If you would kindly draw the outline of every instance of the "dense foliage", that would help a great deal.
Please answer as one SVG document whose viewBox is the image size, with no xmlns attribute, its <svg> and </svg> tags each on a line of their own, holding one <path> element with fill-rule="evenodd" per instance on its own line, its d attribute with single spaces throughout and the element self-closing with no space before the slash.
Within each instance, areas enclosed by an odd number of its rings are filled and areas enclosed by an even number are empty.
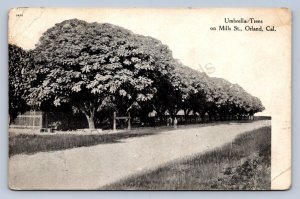
<svg viewBox="0 0 300 199">
<path fill-rule="evenodd" d="M 15 45 L 9 45 L 9 101 L 9 115 L 10 123 L 20 114 L 24 112 L 29 108 L 26 103 L 26 96 L 28 95 L 28 91 L 29 87 L 26 81 L 25 71 L 30 69 L 30 58 L 29 53 L 24 50 L 21 48 Z"/>
<path fill-rule="evenodd" d="M 210 119 L 237 119 L 251 116 L 264 109 L 259 99 L 250 95 L 237 84 L 233 84 L 221 78 L 211 78 L 205 74 L 189 68 L 173 58 L 169 48 L 156 39 L 135 34 L 123 28 L 109 24 L 89 23 L 75 19 L 64 21 L 47 30 L 41 37 L 35 49 L 30 52 L 34 68 L 28 72 L 30 76 L 30 89 L 26 97 L 28 105 L 41 107 L 45 104 L 51 104 L 58 107 L 64 105 L 72 107 L 74 111 L 83 113 L 86 117 L 90 128 L 95 128 L 95 117 L 100 114 L 105 117 L 110 117 L 111 111 L 117 111 L 121 116 L 130 112 L 141 118 L 147 118 L 149 113 L 155 111 L 161 122 L 167 114 L 174 118 L 179 110 L 183 110 L 186 117 L 192 113 L 203 118 L 208 115 Z M 10 48 L 10 59 L 14 59 L 12 63 L 13 70 L 19 71 L 29 63 L 18 61 L 15 57 L 26 53 L 22 49 L 20 53 Z M 22 91 L 11 73 L 10 85 L 12 85 L 12 91 Z M 16 92 L 13 97 L 26 99 Z"/>
</svg>

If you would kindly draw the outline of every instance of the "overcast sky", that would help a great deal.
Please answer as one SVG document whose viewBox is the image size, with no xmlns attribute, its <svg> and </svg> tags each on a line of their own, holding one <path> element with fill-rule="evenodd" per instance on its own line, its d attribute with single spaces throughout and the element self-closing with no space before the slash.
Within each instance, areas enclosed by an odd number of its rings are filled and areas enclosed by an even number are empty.
<svg viewBox="0 0 300 199">
<path fill-rule="evenodd" d="M 261 115 L 272 115 L 280 113 L 280 107 L 289 96 L 289 92 L 283 92 L 289 89 L 290 85 L 290 51 L 289 16 L 286 10 L 260 10 L 248 9 L 250 10 L 216 9 L 212 10 L 206 9 L 155 10 L 147 9 L 132 10 L 106 9 L 38 9 L 20 9 L 14 10 L 10 13 L 9 28 L 9 42 L 16 44 L 25 49 L 32 49 L 38 41 L 40 36 L 49 28 L 65 20 L 75 18 L 91 22 L 109 23 L 121 26 L 139 34 L 147 36 L 151 36 L 160 40 L 172 50 L 174 58 L 180 59 L 186 65 L 192 68 L 209 73 L 210 76 L 221 77 L 226 79 L 233 83 L 237 83 L 250 93 L 255 96 L 259 97 L 266 109 Z M 277 32 L 215 31 L 211 31 L 210 27 L 219 27 L 219 25 L 225 25 L 224 20 L 226 17 L 239 19 L 252 17 L 256 19 L 263 20 L 263 24 L 246 24 L 248 25 L 260 26 L 275 25 Z M 232 26 L 238 25 L 243 29 L 245 24 L 228 24 Z M 205 66 L 215 68 L 205 69 Z"/>
</svg>

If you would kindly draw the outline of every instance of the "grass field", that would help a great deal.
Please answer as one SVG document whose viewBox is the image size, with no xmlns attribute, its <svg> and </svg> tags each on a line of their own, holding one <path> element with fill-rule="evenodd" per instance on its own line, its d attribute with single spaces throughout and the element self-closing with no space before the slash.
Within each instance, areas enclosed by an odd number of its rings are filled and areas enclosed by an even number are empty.
<svg viewBox="0 0 300 199">
<path fill-rule="evenodd" d="M 271 127 L 264 127 L 245 133 L 237 137 L 233 142 L 222 147 L 209 152 L 191 157 L 181 161 L 173 162 L 150 172 L 132 176 L 110 185 L 99 188 L 106 190 L 266 190 L 270 189 L 271 183 Z"/>
</svg>

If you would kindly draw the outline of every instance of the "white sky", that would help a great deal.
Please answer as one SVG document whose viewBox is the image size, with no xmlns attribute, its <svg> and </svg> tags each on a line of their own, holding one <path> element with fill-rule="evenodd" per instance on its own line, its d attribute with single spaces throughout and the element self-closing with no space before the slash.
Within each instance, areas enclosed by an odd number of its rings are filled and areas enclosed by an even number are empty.
<svg viewBox="0 0 300 199">
<path fill-rule="evenodd" d="M 289 96 L 291 72 L 290 68 L 291 64 L 290 39 L 290 16 L 286 9 L 271 10 L 247 9 L 182 9 L 178 10 L 172 9 L 166 10 L 160 9 L 59 9 L 15 9 L 10 12 L 9 29 L 9 42 L 16 44 L 26 49 L 32 49 L 37 42 L 42 33 L 54 25 L 68 19 L 76 18 L 90 22 L 110 23 L 121 26 L 139 34 L 151 36 L 160 40 L 172 50 L 174 58 L 180 59 L 186 65 L 199 70 L 203 71 L 205 64 L 216 69 L 210 76 L 221 77 L 226 79 L 233 83 L 237 83 L 250 93 L 255 96 L 259 97 L 266 109 L 261 115 L 272 115 L 280 113 L 280 107 Z M 214 26 L 225 25 L 224 20 L 225 17 L 234 18 L 238 19 L 243 18 L 247 19 L 250 17 L 263 20 L 264 24 L 251 24 L 255 26 L 260 26 L 275 25 L 277 32 L 248 32 L 244 31 L 240 32 L 211 31 L 210 27 Z M 238 25 L 243 28 L 245 24 L 230 24 L 231 26 Z M 23 16 L 17 18 L 16 14 L 22 14 Z"/>
</svg>

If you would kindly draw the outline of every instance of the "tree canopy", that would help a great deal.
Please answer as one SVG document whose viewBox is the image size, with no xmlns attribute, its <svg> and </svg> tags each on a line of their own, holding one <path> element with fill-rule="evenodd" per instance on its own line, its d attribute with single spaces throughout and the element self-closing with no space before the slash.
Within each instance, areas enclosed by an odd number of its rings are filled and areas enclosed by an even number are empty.
<svg viewBox="0 0 300 199">
<path fill-rule="evenodd" d="M 61 22 L 44 32 L 34 50 L 27 52 L 15 46 L 10 46 L 10 92 L 15 92 L 10 95 L 11 99 L 20 98 L 26 93 L 27 104 L 31 106 L 41 106 L 46 103 L 56 106 L 69 105 L 86 116 L 90 128 L 95 128 L 94 122 L 96 113 L 108 109 L 117 111 L 122 114 L 138 110 L 140 116 L 145 115 L 152 111 L 156 111 L 158 117 L 164 117 L 167 111 L 174 118 L 181 108 L 186 115 L 192 112 L 203 117 L 206 113 L 211 117 L 225 118 L 232 117 L 251 116 L 264 109 L 259 99 L 251 95 L 238 85 L 221 78 L 212 78 L 203 73 L 183 65 L 180 61 L 173 58 L 171 50 L 157 39 L 136 34 L 121 27 L 105 23 L 89 23 L 76 19 Z M 28 66 L 28 58 L 31 57 L 33 67 L 30 73 L 30 88 L 27 93 L 18 87 L 22 87 L 22 81 L 17 77 L 21 77 L 21 69 Z M 16 107 L 12 101 L 9 102 L 12 107 Z M 19 74 L 15 79 L 13 73 Z M 18 105 L 25 107 L 22 103 Z"/>
<path fill-rule="evenodd" d="M 13 45 L 9 44 L 8 48 L 9 56 L 9 64 L 8 62 L 9 70 L 9 109 L 10 123 L 20 114 L 25 112 L 29 107 L 27 106 L 26 99 L 27 101 L 26 96 L 27 96 L 29 87 L 26 81 L 27 77 L 25 76 L 25 72 L 26 70 L 30 70 L 30 53 L 15 45 Z"/>
<path fill-rule="evenodd" d="M 134 34 L 126 29 L 109 24 L 89 23 L 79 20 L 74 19 L 65 21 L 56 25 L 45 32 L 33 52 L 36 77 L 31 91 L 30 98 L 33 99 L 30 103 L 41 103 L 45 101 L 53 101 L 54 105 L 58 106 L 64 103 L 69 103 L 80 111 L 85 114 L 89 122 L 90 128 L 94 128 L 94 118 L 96 111 L 99 111 L 108 105 L 122 105 L 123 112 L 129 110 L 134 104 L 152 99 L 157 90 L 153 82 L 162 75 L 167 73 L 167 68 L 172 57 L 169 49 L 159 41 L 155 39 Z"/>
</svg>

